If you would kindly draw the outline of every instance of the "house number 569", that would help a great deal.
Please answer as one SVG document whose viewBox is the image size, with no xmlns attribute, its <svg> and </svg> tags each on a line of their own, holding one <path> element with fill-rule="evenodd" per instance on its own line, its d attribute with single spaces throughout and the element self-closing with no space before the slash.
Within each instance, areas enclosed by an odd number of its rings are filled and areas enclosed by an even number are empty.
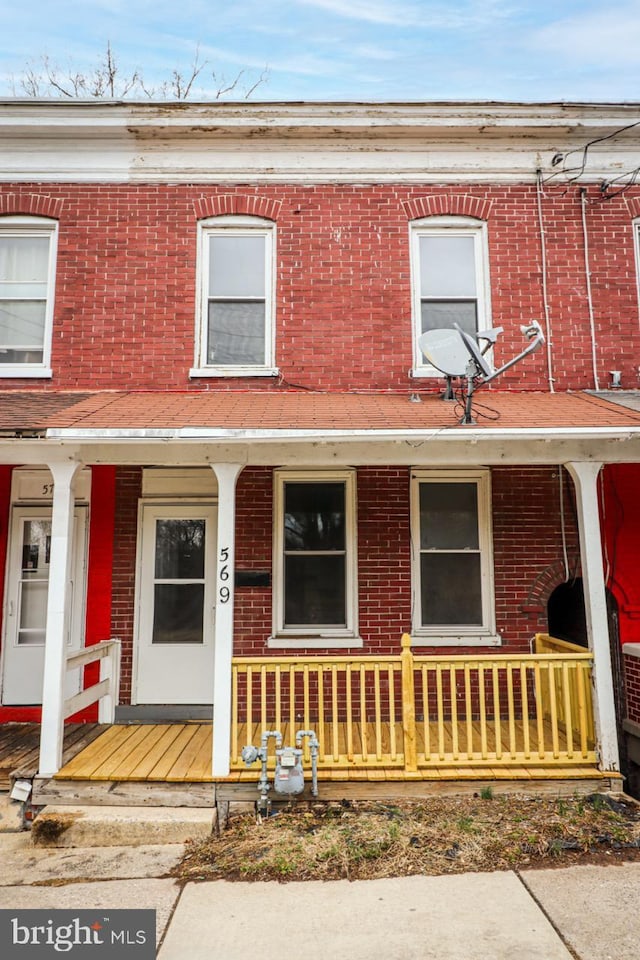
<svg viewBox="0 0 640 960">
<path fill-rule="evenodd" d="M 218 576 L 219 582 L 221 582 L 218 592 L 220 603 L 225 604 L 230 601 L 230 588 L 224 583 L 230 579 L 229 564 L 229 556 L 230 550 L 227 546 L 220 549 L 219 561 L 220 565 Z"/>
</svg>

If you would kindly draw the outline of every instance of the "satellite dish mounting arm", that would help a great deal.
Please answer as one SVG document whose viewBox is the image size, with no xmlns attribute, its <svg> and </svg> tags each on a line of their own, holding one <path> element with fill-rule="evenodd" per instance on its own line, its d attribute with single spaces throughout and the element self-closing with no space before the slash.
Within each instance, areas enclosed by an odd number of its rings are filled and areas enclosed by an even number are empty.
<svg viewBox="0 0 640 960">
<path fill-rule="evenodd" d="M 476 389 L 492 381 L 529 354 L 537 350 L 544 342 L 544 334 L 538 321 L 533 320 L 531 324 L 521 326 L 521 331 L 530 342 L 524 350 L 495 371 L 491 370 L 478 346 L 477 341 L 457 324 L 453 325 L 462 339 L 469 353 L 469 361 L 466 372 L 467 382 L 467 392 L 464 415 L 460 423 L 465 424 L 471 424 L 475 422 L 472 416 L 472 400 Z"/>
</svg>

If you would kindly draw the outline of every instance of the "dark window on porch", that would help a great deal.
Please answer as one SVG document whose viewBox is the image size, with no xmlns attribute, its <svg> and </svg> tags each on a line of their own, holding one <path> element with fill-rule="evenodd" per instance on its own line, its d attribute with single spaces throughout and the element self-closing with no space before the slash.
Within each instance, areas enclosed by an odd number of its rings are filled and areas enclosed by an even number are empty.
<svg viewBox="0 0 640 960">
<path fill-rule="evenodd" d="M 284 627 L 320 626 L 346 627 L 346 546 L 345 483 L 337 481 L 333 482 L 285 482 L 284 525 Z"/>
<path fill-rule="evenodd" d="M 476 482 L 422 482 L 420 486 L 420 552 L 421 620 L 423 626 L 452 625 L 483 625 L 481 560 L 478 519 L 478 488 Z"/>
<path fill-rule="evenodd" d="M 203 643 L 204 570 L 206 525 L 203 519 L 178 519 L 156 520 L 156 534 L 154 582 L 154 614 L 152 643 Z"/>
</svg>

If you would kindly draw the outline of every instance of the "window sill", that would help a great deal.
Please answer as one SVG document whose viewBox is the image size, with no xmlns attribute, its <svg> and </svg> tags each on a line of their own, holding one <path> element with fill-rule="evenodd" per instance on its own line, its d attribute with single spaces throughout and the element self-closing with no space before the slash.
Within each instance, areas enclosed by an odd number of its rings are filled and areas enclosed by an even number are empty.
<svg viewBox="0 0 640 960">
<path fill-rule="evenodd" d="M 274 377 L 279 376 L 279 368 L 275 367 L 263 367 L 238 366 L 236 367 L 216 367 L 194 368 L 189 370 L 189 378 L 206 377 L 228 378 L 235 377 Z"/>
<path fill-rule="evenodd" d="M 444 374 L 433 367 L 421 367 L 419 368 L 414 368 L 409 371 L 409 376 L 414 379 L 419 378 L 441 379 L 445 377 L 445 374 Z"/>
<path fill-rule="evenodd" d="M 5 365 L 0 364 L 0 378 L 51 378 L 53 373 L 51 368 L 39 366 L 35 367 L 17 364 Z"/>
<path fill-rule="evenodd" d="M 491 646 L 502 646 L 502 637 L 497 634 L 481 634 L 476 631 L 468 634 L 460 633 L 453 635 L 438 633 L 412 632 L 411 637 L 412 647 L 425 646 L 433 647 L 450 646 L 478 646 L 482 647 Z"/>
<path fill-rule="evenodd" d="M 267 641 L 267 649 L 297 650 L 302 649 L 362 649 L 363 641 L 361 637 L 348 636 L 340 637 L 334 635 L 302 637 L 299 635 L 294 637 L 270 636 Z"/>
</svg>

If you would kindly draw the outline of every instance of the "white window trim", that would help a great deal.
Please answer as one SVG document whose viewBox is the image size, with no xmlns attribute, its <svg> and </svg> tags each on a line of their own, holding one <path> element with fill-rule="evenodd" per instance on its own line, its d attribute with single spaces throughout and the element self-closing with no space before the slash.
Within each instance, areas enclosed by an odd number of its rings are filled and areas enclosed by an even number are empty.
<svg viewBox="0 0 640 960">
<path fill-rule="evenodd" d="M 640 313 L 640 218 L 633 219 L 634 241 L 634 248 L 636 271 L 636 284 L 638 300 L 639 315 Z"/>
<path fill-rule="evenodd" d="M 58 222 L 48 217 L 36 216 L 2 216 L 0 220 L 0 234 L 5 233 L 13 235 L 29 235 L 40 236 L 46 233 L 50 236 L 47 284 L 47 295 L 43 336 L 43 358 L 41 363 L 9 364 L 0 364 L 0 378 L 51 378 L 53 374 L 51 366 L 51 349 L 55 293 L 58 235 Z"/>
<path fill-rule="evenodd" d="M 356 471 L 351 469 L 331 471 L 291 470 L 283 469 L 274 471 L 273 552 L 273 635 L 269 637 L 267 645 L 269 649 L 291 649 L 360 648 L 364 645 L 358 634 L 357 538 Z M 284 485 L 289 482 L 343 482 L 345 489 L 345 534 L 346 556 L 345 569 L 346 627 L 335 627 L 285 628 L 284 623 Z"/>
<path fill-rule="evenodd" d="M 488 237 L 487 223 L 465 216 L 434 216 L 412 221 L 409 226 L 412 298 L 412 323 L 413 365 L 410 375 L 415 378 L 434 377 L 442 378 L 443 374 L 427 363 L 418 346 L 418 340 L 422 332 L 421 323 L 420 257 L 420 236 L 472 236 L 474 240 L 475 263 L 477 286 L 477 321 L 479 330 L 491 328 L 491 308 L 489 270 Z M 491 351 L 488 359 L 491 364 Z"/>
<path fill-rule="evenodd" d="M 219 216 L 205 219 L 198 223 L 197 257 L 197 284 L 196 307 L 195 350 L 194 366 L 189 371 L 189 377 L 273 377 L 279 375 L 279 369 L 274 365 L 275 349 L 275 327 L 276 227 L 273 222 L 260 217 L 244 216 Z M 261 364 L 233 365 L 207 365 L 208 309 L 208 259 L 209 237 L 224 232 L 240 234 L 251 232 L 266 237 L 265 260 L 265 362 Z"/>
<path fill-rule="evenodd" d="M 412 637 L 415 645 L 436 646 L 499 646 L 502 638 L 496 633 L 491 503 L 491 479 L 489 470 L 481 469 L 465 471 L 453 470 L 431 470 L 411 469 L 411 529 L 412 551 L 412 606 L 413 614 Z M 419 493 L 421 483 L 430 482 L 475 482 L 478 490 L 478 517 L 479 547 L 481 559 L 481 577 L 483 625 L 445 625 L 423 626 L 421 620 L 420 512 Z"/>
</svg>

